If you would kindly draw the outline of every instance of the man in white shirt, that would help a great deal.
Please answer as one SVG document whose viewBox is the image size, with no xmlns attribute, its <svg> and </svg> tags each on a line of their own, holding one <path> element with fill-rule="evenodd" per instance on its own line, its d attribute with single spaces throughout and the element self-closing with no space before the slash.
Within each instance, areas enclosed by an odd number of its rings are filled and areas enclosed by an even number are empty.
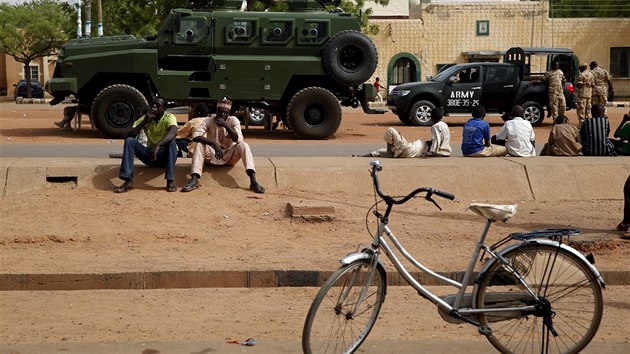
<svg viewBox="0 0 630 354">
<path fill-rule="evenodd" d="M 447 124 L 442 121 L 443 113 L 443 109 L 438 107 L 431 110 L 431 119 L 433 123 L 431 131 L 432 139 L 427 143 L 429 146 L 429 150 L 426 156 L 447 157 L 451 155 L 452 150 L 450 144 L 450 132 Z"/>
<path fill-rule="evenodd" d="M 534 146 L 535 134 L 530 122 L 522 118 L 524 114 L 524 108 L 519 105 L 515 105 L 512 109 L 509 115 L 510 119 L 506 121 L 504 125 L 496 135 L 496 140 L 504 140 L 508 155 L 514 157 L 532 157 L 536 155 Z"/>
</svg>

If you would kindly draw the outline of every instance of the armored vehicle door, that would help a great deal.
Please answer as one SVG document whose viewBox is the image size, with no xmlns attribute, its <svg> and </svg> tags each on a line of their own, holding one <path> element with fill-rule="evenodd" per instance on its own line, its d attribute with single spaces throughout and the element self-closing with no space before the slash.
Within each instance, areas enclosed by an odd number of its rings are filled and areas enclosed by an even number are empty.
<svg viewBox="0 0 630 354">
<path fill-rule="evenodd" d="M 484 71 L 483 76 L 483 95 L 482 104 L 489 110 L 505 111 L 507 106 L 511 105 L 514 97 L 518 88 L 519 80 L 518 68 L 514 65 L 500 65 L 488 65 L 483 67 Z"/>
<path fill-rule="evenodd" d="M 216 69 L 212 55 L 214 43 L 212 39 L 212 23 L 211 12 L 195 12 L 184 9 L 178 9 L 173 12 L 161 30 L 158 45 L 158 83 L 160 96 L 167 97 L 171 100 L 196 98 L 205 99 L 212 97 L 210 84 Z"/>
<path fill-rule="evenodd" d="M 479 105 L 482 99 L 481 66 L 468 66 L 453 74 L 455 75 L 448 78 L 443 89 L 444 94 L 442 96 L 444 100 L 443 105 L 447 112 L 471 112 L 473 106 Z"/>
</svg>

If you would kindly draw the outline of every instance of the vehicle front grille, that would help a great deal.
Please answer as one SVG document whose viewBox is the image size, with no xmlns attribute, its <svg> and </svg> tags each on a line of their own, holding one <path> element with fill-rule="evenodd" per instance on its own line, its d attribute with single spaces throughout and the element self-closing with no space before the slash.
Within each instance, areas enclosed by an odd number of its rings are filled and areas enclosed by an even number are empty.
<svg viewBox="0 0 630 354">
<path fill-rule="evenodd" d="M 397 89 L 393 89 L 390 93 L 389 95 L 391 96 L 395 96 L 398 95 L 399 90 Z"/>
</svg>

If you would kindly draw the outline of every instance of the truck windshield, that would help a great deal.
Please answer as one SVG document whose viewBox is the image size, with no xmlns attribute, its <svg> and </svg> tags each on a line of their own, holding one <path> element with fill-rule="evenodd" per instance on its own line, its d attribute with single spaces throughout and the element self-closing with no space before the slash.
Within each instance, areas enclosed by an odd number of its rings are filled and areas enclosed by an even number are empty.
<svg viewBox="0 0 630 354">
<path fill-rule="evenodd" d="M 447 79 L 451 76 L 453 76 L 461 69 L 461 65 L 455 65 L 450 67 L 439 73 L 430 80 L 431 81 L 443 81 Z"/>
</svg>

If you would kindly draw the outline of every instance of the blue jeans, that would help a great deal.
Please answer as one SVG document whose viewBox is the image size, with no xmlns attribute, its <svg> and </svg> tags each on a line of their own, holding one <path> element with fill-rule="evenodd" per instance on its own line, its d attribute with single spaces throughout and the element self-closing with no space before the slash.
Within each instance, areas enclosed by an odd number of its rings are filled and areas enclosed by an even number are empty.
<svg viewBox="0 0 630 354">
<path fill-rule="evenodd" d="M 123 156 L 119 173 L 119 178 L 126 181 L 133 180 L 134 158 L 135 156 L 146 165 L 150 167 L 161 167 L 165 168 L 165 179 L 171 182 L 174 178 L 174 169 L 177 158 L 177 147 L 175 139 L 160 149 L 157 154 L 157 159 L 153 161 L 150 159 L 151 155 L 151 149 L 144 146 L 134 137 L 129 137 L 125 139 L 123 150 Z"/>
</svg>

